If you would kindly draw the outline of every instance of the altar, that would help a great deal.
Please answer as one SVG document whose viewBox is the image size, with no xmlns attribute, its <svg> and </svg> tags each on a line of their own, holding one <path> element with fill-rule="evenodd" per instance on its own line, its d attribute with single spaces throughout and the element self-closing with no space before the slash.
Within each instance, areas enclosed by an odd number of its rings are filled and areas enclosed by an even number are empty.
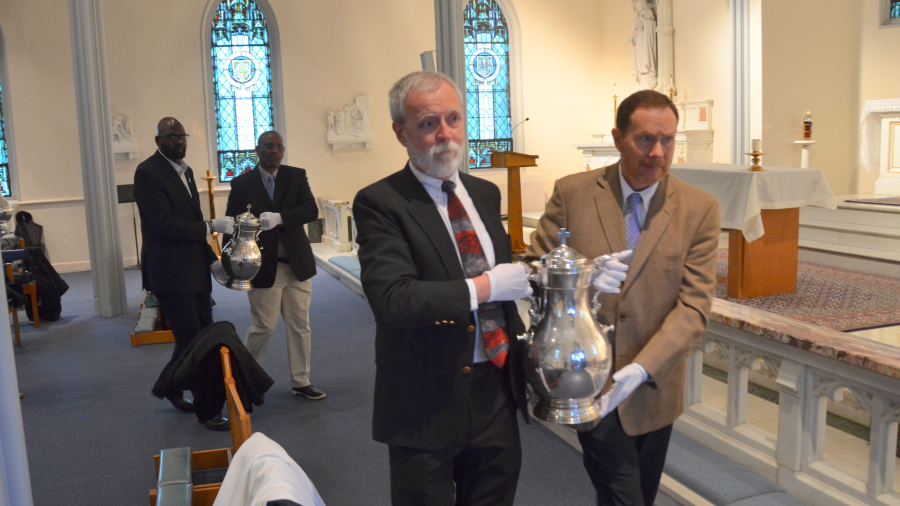
<svg viewBox="0 0 900 506">
<path fill-rule="evenodd" d="M 721 226 L 729 231 L 728 297 L 744 298 L 796 292 L 798 254 L 799 208 L 806 206 L 822 207 L 833 210 L 837 208 L 835 197 L 821 171 L 814 169 L 764 166 L 765 172 L 751 172 L 748 165 L 701 163 L 672 164 L 670 174 L 711 194 L 720 202 Z"/>
</svg>

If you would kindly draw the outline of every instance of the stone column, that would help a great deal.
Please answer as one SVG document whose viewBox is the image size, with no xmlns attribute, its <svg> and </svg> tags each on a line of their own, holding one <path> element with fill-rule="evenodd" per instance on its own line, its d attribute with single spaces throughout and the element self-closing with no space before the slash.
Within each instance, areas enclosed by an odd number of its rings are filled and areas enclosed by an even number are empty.
<svg viewBox="0 0 900 506">
<path fill-rule="evenodd" d="M 750 98 L 751 94 L 750 71 L 750 11 L 749 0 L 730 0 L 730 10 L 733 51 L 732 80 L 733 87 L 732 104 L 733 127 L 731 141 L 731 164 L 745 164 L 747 159 L 745 153 L 750 151 Z"/>
<path fill-rule="evenodd" d="M 70 23 L 82 169 L 87 229 L 96 313 L 102 317 L 113 317 L 124 313 L 127 307 L 121 246 L 119 234 L 107 73 L 101 0 L 69 0 Z"/>
<path fill-rule="evenodd" d="M 466 64 L 465 60 L 463 24 L 464 18 L 463 10 L 468 0 L 434 0 L 435 10 L 436 38 L 436 59 L 437 71 L 446 75 L 455 81 L 461 92 L 461 104 L 464 117 L 466 117 Z M 468 172 L 468 140 L 467 125 L 464 129 L 464 154 L 460 168 L 460 172 Z"/>
<path fill-rule="evenodd" d="M 11 330 L 8 311 L 0 311 L 0 506 L 33 506 L 33 501 L 23 425 L 13 348 Z"/>
</svg>

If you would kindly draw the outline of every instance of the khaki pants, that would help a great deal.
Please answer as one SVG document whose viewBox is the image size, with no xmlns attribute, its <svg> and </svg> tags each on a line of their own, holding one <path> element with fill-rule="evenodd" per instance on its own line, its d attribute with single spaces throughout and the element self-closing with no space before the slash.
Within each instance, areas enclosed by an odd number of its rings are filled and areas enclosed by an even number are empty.
<svg viewBox="0 0 900 506">
<path fill-rule="evenodd" d="M 285 322 L 288 360 L 290 371 L 292 388 L 301 388 L 309 385 L 311 334 L 309 323 L 309 311 L 311 296 L 311 280 L 298 281 L 287 264 L 279 262 L 273 286 L 269 288 L 255 288 L 248 292 L 252 321 L 245 338 L 245 344 L 252 356 L 261 363 L 270 339 L 277 325 L 280 313 Z"/>
</svg>

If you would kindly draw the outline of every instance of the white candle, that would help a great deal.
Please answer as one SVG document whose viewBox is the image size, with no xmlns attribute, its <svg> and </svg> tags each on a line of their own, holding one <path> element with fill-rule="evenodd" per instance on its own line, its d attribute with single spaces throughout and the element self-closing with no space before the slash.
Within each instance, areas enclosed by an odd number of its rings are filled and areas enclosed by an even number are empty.
<svg viewBox="0 0 900 506">
<path fill-rule="evenodd" d="M 753 139 L 752 142 L 752 151 L 757 152 L 761 152 L 761 139 Z"/>
</svg>

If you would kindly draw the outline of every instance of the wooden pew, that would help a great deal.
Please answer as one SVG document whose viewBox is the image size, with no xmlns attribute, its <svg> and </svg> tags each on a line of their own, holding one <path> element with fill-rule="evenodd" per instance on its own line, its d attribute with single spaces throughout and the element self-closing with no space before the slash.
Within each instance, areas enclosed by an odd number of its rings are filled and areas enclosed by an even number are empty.
<svg viewBox="0 0 900 506">
<path fill-rule="evenodd" d="M 233 446 L 228 448 L 191 452 L 191 466 L 192 472 L 204 471 L 227 468 L 233 455 L 252 434 L 252 430 L 249 416 L 244 409 L 233 377 L 229 349 L 223 346 L 220 349 L 230 426 Z M 192 506 L 212 506 L 222 483 L 212 483 L 194 486 L 192 492 Z M 156 506 L 157 491 L 154 487 L 150 492 L 150 506 Z M 154 463 L 157 476 L 160 470 L 160 455 L 154 455 Z"/>
</svg>

